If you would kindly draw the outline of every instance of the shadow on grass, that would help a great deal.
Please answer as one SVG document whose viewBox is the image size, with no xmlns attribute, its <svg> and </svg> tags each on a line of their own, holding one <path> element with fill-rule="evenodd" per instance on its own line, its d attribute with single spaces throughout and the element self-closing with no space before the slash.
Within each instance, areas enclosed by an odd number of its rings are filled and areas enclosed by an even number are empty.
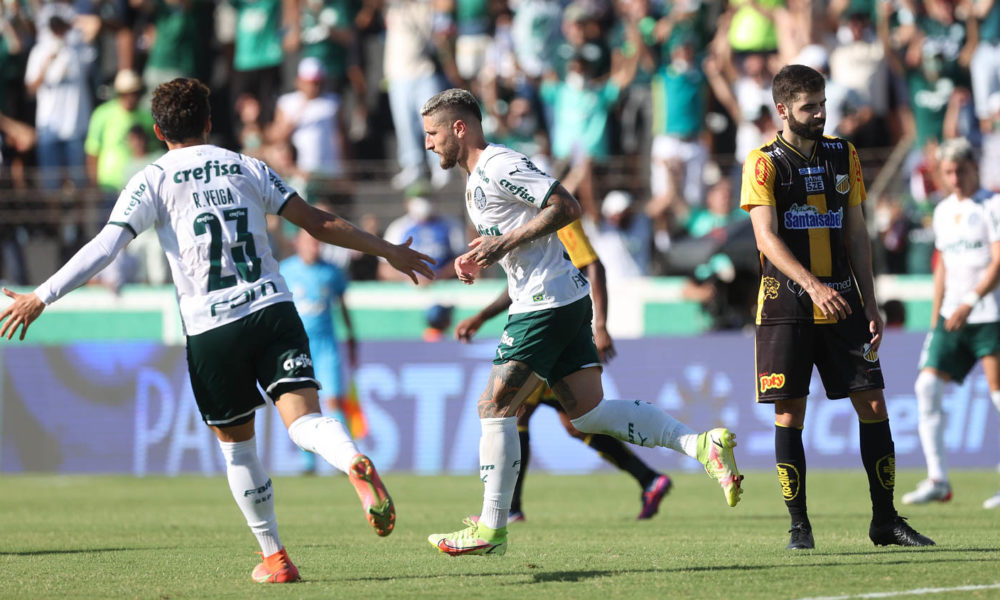
<svg viewBox="0 0 1000 600">
<path fill-rule="evenodd" d="M 162 550 L 166 548 L 140 548 L 118 547 L 116 548 L 100 548 L 78 549 L 64 549 L 13 551 L 0 551 L 0 556 L 20 556 L 24 557 L 33 556 L 84 554 L 118 552 L 142 551 L 151 550 Z"/>
<path fill-rule="evenodd" d="M 760 572 L 773 569 L 795 569 L 821 567 L 842 567 L 871 566 L 871 561 L 857 562 L 812 562 L 800 564 L 783 563 L 768 565 L 739 565 L 698 566 L 656 569 L 584 570 L 540 572 L 536 566 L 526 567 L 527 571 L 521 572 L 421 574 L 406 576 L 396 576 L 392 579 L 407 580 L 437 579 L 448 577 L 515 577 L 529 575 L 532 579 L 527 583 L 576 582 L 603 577 L 641 574 L 646 573 L 659 574 L 713 572 Z M 993 563 L 997 560 L 985 558 L 949 558 L 917 559 L 918 555 L 947 550 L 921 549 L 907 553 L 912 559 L 906 558 L 902 555 L 894 560 L 879 560 L 879 566 L 894 566 L 910 564 L 981 563 Z M 341 579 L 336 581 L 354 582 L 385 581 L 385 576 Z M 996 552 L 995 549 L 976 548 L 976 549 L 953 550 L 952 552 Z"/>
</svg>

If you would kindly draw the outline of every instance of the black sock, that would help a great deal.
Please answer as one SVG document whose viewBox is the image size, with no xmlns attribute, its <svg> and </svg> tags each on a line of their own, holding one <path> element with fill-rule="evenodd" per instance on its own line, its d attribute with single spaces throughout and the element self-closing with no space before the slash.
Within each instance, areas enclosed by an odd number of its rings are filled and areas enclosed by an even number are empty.
<svg viewBox="0 0 1000 600">
<path fill-rule="evenodd" d="M 894 446 L 888 419 L 874 423 L 861 421 L 860 426 L 860 449 L 863 463 L 868 476 L 874 523 L 882 523 L 891 520 L 896 516 L 893 499 L 895 471 L 895 461 Z"/>
<path fill-rule="evenodd" d="M 806 462 L 802 438 L 802 430 L 794 427 L 775 426 L 775 451 L 778 479 L 784 500 L 793 524 L 803 522 L 809 524 L 806 501 Z"/>
<path fill-rule="evenodd" d="M 652 470 L 637 456 L 620 441 L 610 436 L 602 434 L 593 434 L 586 438 L 585 443 L 596 451 L 606 460 L 618 468 L 627 472 L 633 476 L 644 491 L 659 474 Z"/>
<path fill-rule="evenodd" d="M 521 498 L 523 486 L 523 481 L 526 475 L 530 458 L 530 436 L 527 428 L 521 429 L 519 426 L 518 431 L 521 458 L 520 467 L 512 498 L 510 512 L 521 512 Z"/>
</svg>

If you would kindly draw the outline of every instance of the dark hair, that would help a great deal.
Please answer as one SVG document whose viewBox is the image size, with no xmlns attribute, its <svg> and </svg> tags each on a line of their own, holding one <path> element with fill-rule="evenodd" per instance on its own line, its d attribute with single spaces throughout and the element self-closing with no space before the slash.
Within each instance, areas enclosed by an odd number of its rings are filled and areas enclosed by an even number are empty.
<svg viewBox="0 0 1000 600">
<path fill-rule="evenodd" d="M 434 116 L 438 113 L 444 113 L 436 119 L 439 121 L 445 118 L 451 122 L 458 119 L 467 120 L 474 117 L 477 122 L 482 122 L 482 113 L 478 102 L 472 93 L 464 89 L 452 88 L 436 94 L 426 101 L 421 109 L 421 116 Z"/>
<path fill-rule="evenodd" d="M 154 121 L 166 139 L 171 142 L 181 142 L 194 138 L 200 138 L 211 115 L 209 100 L 210 89 L 195 78 L 177 78 L 160 85 L 154 90 L 152 98 L 152 114 Z"/>
<path fill-rule="evenodd" d="M 789 105 L 801 93 L 811 93 L 822 91 L 825 87 L 825 79 L 819 72 L 808 66 L 794 64 L 783 67 L 775 76 L 772 83 L 772 96 L 775 104 Z"/>
</svg>

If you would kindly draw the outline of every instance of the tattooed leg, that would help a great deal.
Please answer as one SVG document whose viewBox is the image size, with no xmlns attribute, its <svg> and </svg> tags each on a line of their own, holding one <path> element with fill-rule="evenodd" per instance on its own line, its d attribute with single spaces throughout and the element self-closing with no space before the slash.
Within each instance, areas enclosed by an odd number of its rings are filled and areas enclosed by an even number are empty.
<svg viewBox="0 0 1000 600">
<path fill-rule="evenodd" d="M 480 441 L 480 477 L 484 485 L 484 498 L 479 523 L 480 527 L 478 533 L 480 537 L 492 535 L 488 530 L 498 530 L 505 529 L 515 487 L 521 467 L 521 455 L 515 415 L 519 406 L 541 383 L 524 362 L 511 361 L 501 365 L 494 365 L 487 386 L 478 403 L 482 434 Z"/>
<path fill-rule="evenodd" d="M 516 416 L 517 410 L 523 401 L 541 384 L 541 380 L 535 375 L 527 364 L 517 361 L 510 361 L 501 365 L 493 365 L 487 385 L 478 403 L 478 410 L 480 418 L 503 418 Z"/>
</svg>

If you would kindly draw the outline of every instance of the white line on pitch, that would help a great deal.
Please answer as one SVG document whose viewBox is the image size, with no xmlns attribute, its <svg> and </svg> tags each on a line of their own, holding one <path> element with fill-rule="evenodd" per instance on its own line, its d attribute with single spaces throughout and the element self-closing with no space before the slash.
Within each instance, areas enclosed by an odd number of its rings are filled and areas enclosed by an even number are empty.
<svg viewBox="0 0 1000 600">
<path fill-rule="evenodd" d="M 916 595 L 922 595 L 936 593 L 959 592 L 992 589 L 1000 589 L 1000 583 L 993 584 L 960 586 L 945 588 L 920 588 L 916 589 L 885 592 L 879 592 L 834 596 L 812 597 L 799 599 L 802 600 L 843 600 L 877 598 L 887 598 Z"/>
</svg>

